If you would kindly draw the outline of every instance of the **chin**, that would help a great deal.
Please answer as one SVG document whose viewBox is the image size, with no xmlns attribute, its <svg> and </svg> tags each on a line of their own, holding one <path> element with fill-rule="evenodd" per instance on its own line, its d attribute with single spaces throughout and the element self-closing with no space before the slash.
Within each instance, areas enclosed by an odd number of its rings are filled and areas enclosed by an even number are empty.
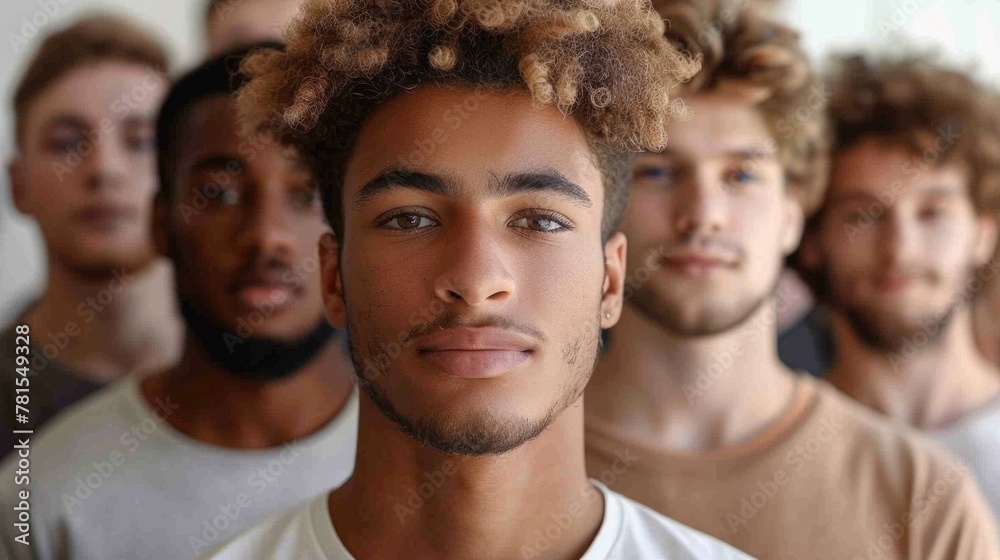
<svg viewBox="0 0 1000 560">
<path fill-rule="evenodd" d="M 157 261 L 156 255 L 150 252 L 132 253 L 124 254 L 120 253 L 90 254 L 87 258 L 83 259 L 72 257 L 66 260 L 68 266 L 80 275 L 99 278 L 112 276 L 116 274 L 133 274 L 145 270 Z M 86 254 L 82 252 L 77 254 Z"/>
</svg>

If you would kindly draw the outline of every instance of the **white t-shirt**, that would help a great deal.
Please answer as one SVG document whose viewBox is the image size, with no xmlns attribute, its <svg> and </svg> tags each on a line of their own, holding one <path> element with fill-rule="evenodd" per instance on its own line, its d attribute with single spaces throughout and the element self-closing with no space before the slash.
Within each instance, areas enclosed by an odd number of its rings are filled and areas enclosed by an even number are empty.
<svg viewBox="0 0 1000 560">
<path fill-rule="evenodd" d="M 929 432 L 928 435 L 945 446 L 967 464 L 975 475 L 981 490 L 992 508 L 995 516 L 1000 520 L 1000 401 L 991 405 L 943 429 Z"/>
<path fill-rule="evenodd" d="M 17 452 L 7 456 L 0 468 L 0 558 L 56 560 L 85 559 L 129 559 L 185 560 L 205 552 L 241 530 L 343 483 L 353 471 L 357 439 L 358 397 L 356 388 L 339 414 L 317 432 L 279 448 L 246 450 L 224 448 L 200 442 L 171 427 L 164 419 L 179 406 L 169 399 L 150 406 L 142 395 L 138 378 L 126 378 L 68 409 L 30 439 L 30 547 L 14 541 L 20 532 L 14 527 L 18 492 L 27 487 L 15 485 Z"/>
<path fill-rule="evenodd" d="M 603 494 L 605 501 L 604 517 L 596 538 L 580 560 L 683 560 L 746 559 L 751 557 L 709 536 L 680 524 L 610 490 L 596 480 L 592 480 L 593 486 Z M 355 560 L 341 542 L 332 523 L 327 505 L 328 495 L 324 494 L 279 516 L 268 519 L 203 556 L 198 560 Z M 547 539 L 557 539 L 562 529 L 554 519 L 551 526 L 542 528 L 527 539 L 521 550 L 521 558 L 540 558 L 549 545 Z"/>
</svg>

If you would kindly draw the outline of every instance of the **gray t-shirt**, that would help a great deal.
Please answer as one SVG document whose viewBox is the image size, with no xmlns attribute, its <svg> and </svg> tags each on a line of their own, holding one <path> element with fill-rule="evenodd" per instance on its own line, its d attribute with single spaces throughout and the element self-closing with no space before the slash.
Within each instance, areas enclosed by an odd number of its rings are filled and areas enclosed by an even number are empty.
<svg viewBox="0 0 1000 560">
<path fill-rule="evenodd" d="M 18 438 L 30 437 L 34 434 L 14 435 L 14 430 L 37 430 L 57 413 L 101 388 L 103 384 L 77 375 L 57 361 L 58 341 L 46 341 L 40 338 L 41 334 L 29 331 L 27 340 L 28 354 L 20 353 L 29 357 L 27 392 L 21 393 L 28 396 L 26 423 L 19 422 L 16 406 L 18 372 L 16 347 L 24 345 L 25 337 L 18 338 L 16 327 L 24 324 L 22 317 L 0 333 L 0 457 L 6 456 L 17 442 Z"/>
<path fill-rule="evenodd" d="M 280 447 L 257 450 L 228 449 L 200 442 L 173 428 L 166 420 L 179 406 L 169 399 L 150 404 L 141 393 L 140 380 L 129 376 L 70 408 L 43 429 L 40 437 L 33 438 L 30 453 L 30 547 L 19 543 L 15 508 L 26 485 L 16 480 L 18 454 L 9 455 L 0 465 L 0 558 L 22 560 L 127 559 L 185 560 L 202 553 L 226 538 L 274 514 L 342 484 L 353 470 L 357 437 L 358 394 L 355 388 L 342 410 L 333 420 L 311 435 Z"/>
</svg>

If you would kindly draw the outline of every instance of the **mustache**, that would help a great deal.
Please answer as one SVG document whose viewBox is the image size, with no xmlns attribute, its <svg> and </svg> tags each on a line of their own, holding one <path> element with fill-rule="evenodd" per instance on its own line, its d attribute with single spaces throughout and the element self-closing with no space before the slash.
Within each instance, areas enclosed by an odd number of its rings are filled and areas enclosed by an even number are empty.
<svg viewBox="0 0 1000 560">
<path fill-rule="evenodd" d="M 276 287 L 282 287 L 294 290 L 300 287 L 303 279 L 296 277 L 292 264 L 276 256 L 263 256 L 265 257 L 248 260 L 242 264 L 236 272 L 233 281 L 229 284 L 230 291 L 235 291 L 246 285 L 262 285 Z"/>
<path fill-rule="evenodd" d="M 476 317 L 470 317 L 452 312 L 445 312 L 428 321 L 423 322 L 413 327 L 406 335 L 403 340 L 403 345 L 407 345 L 416 340 L 429 334 L 454 328 L 463 327 L 473 328 L 492 327 L 516 332 L 526 335 L 542 342 L 547 341 L 547 337 L 538 329 L 527 323 L 520 321 L 508 316 L 498 315 L 484 315 Z"/>
<path fill-rule="evenodd" d="M 701 236 L 670 244 L 666 244 L 661 247 L 661 257 L 693 253 L 704 253 L 729 258 L 740 262 L 747 253 L 741 244 L 716 237 Z"/>
</svg>

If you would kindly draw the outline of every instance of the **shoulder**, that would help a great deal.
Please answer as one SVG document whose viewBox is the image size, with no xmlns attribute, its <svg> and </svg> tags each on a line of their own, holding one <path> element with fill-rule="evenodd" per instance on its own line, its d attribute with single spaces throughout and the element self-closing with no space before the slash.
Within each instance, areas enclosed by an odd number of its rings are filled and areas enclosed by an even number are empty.
<svg viewBox="0 0 1000 560">
<path fill-rule="evenodd" d="M 129 433 L 132 416 L 126 393 L 130 388 L 130 380 L 123 381 L 107 387 L 66 409 L 35 433 L 28 436 L 28 448 L 25 452 L 30 460 L 30 476 L 33 487 L 46 489 L 45 495 L 54 494 L 61 482 L 73 478 L 81 466 L 92 470 L 94 461 L 108 461 L 111 453 L 124 451 L 121 438 Z M 16 453 L 7 456 L 0 466 L 0 471 L 5 478 L 16 469 L 19 458 Z"/>
<path fill-rule="evenodd" d="M 997 546 L 996 525 L 973 474 L 966 465 L 943 446 L 911 428 L 889 420 L 853 401 L 825 383 L 821 383 L 824 414 L 839 421 L 844 429 L 842 461 L 854 479 L 864 481 L 893 496 L 898 509 L 894 518 L 910 532 L 912 550 L 994 550 Z M 991 557 L 973 554 L 967 558 L 982 558 Z"/>
<path fill-rule="evenodd" d="M 929 473 L 947 470 L 957 462 L 943 447 L 912 428 L 892 420 L 854 401 L 824 381 L 815 381 L 819 396 L 815 419 L 826 423 L 844 445 L 844 452 L 855 461 L 873 462 L 882 467 L 891 467 L 911 473 L 915 483 Z"/>
</svg>

